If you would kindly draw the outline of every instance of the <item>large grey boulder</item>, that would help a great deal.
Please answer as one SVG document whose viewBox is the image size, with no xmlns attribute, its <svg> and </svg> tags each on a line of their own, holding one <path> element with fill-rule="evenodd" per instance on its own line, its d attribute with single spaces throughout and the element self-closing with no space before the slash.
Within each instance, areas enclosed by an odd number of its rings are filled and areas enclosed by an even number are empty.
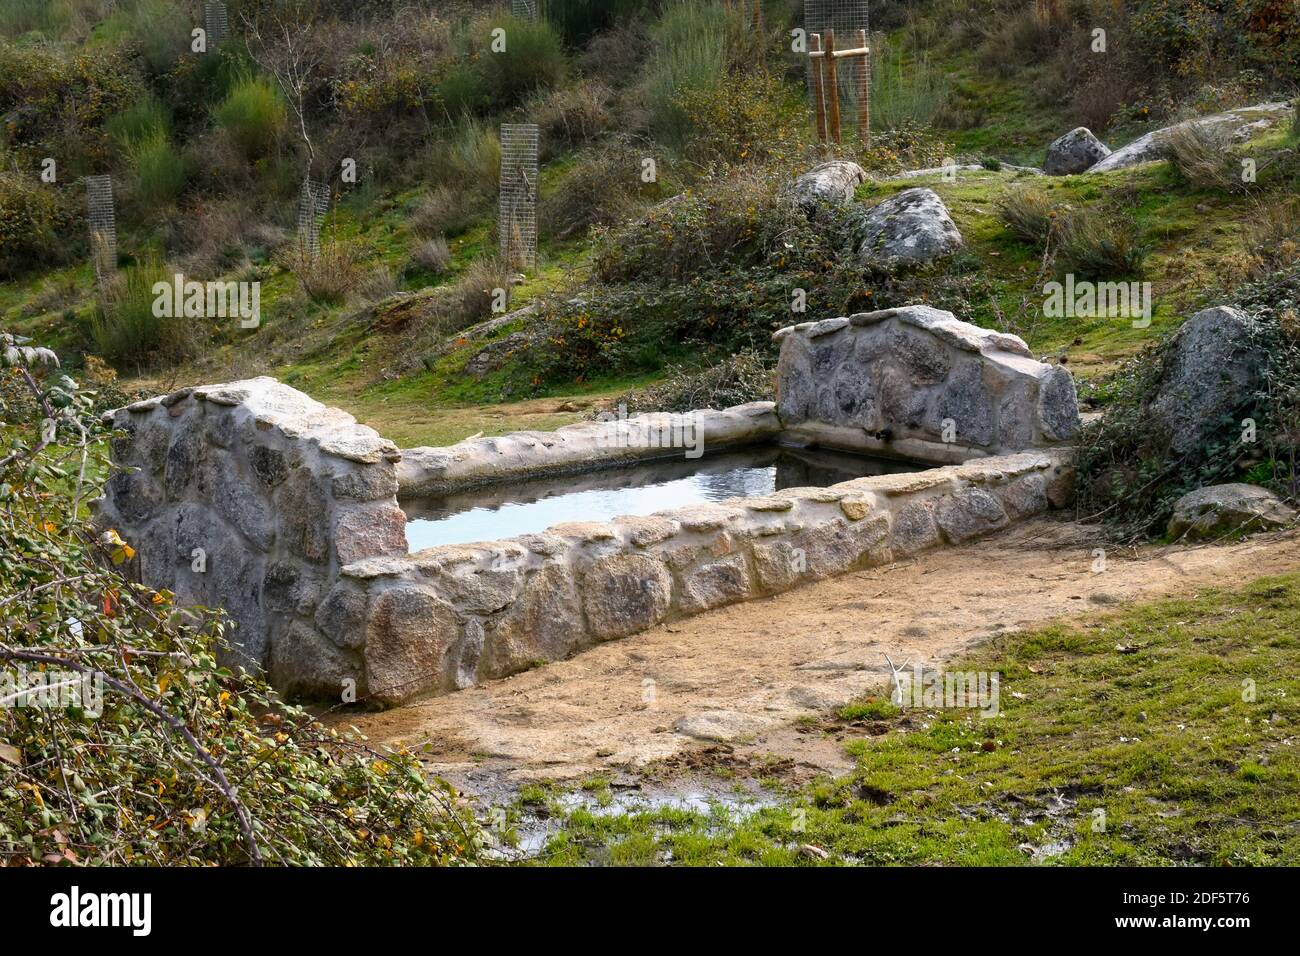
<svg viewBox="0 0 1300 956">
<path fill-rule="evenodd" d="M 1084 127 L 1078 127 L 1055 140 L 1048 148 L 1042 171 L 1049 175 L 1071 175 L 1084 172 L 1111 154 L 1111 150 L 1088 129 Z"/>
<path fill-rule="evenodd" d="M 1154 131 L 1113 152 L 1087 170 L 1091 173 L 1105 172 L 1168 158 L 1168 137 L 1173 130 L 1183 127 L 1194 126 L 1221 130 L 1237 141 L 1246 141 L 1258 133 L 1286 120 L 1294 115 L 1294 110 L 1285 102 L 1263 104 L 1231 110 L 1205 117 L 1195 118 Z"/>
<path fill-rule="evenodd" d="M 793 185 L 792 191 L 795 199 L 806 212 L 813 213 L 820 204 L 844 205 L 852 201 L 857 187 L 868 180 L 866 172 L 857 164 L 850 161 L 837 160 L 820 164 L 797 178 Z"/>
<path fill-rule="evenodd" d="M 901 192 L 864 213 L 857 231 L 860 238 L 859 255 L 862 264 L 889 267 L 924 263 L 950 254 L 962 246 L 963 239 L 941 198 L 929 188 L 912 188 Z"/>
<path fill-rule="evenodd" d="M 1172 450 L 1179 455 L 1191 452 L 1203 438 L 1227 423 L 1227 418 L 1244 403 L 1259 385 L 1267 357 L 1254 342 L 1255 322 L 1247 313 L 1233 307 L 1216 307 L 1201 311 L 1187 320 L 1174 336 L 1164 374 L 1147 408 L 1159 437 L 1167 440 Z"/>
<path fill-rule="evenodd" d="M 777 413 L 788 437 L 852 451 L 876 451 L 921 461 L 948 462 L 1070 442 L 1078 430 L 1079 421 L 1075 386 L 1068 369 L 1036 361 L 1021 338 L 959 321 L 953 314 L 926 306 L 910 306 L 792 326 L 775 334 L 781 345 L 777 376 Z"/>
<path fill-rule="evenodd" d="M 1170 537 L 1193 540 L 1221 538 L 1231 534 L 1264 530 L 1285 526 L 1296 519 L 1297 513 L 1272 492 L 1258 486 L 1240 483 L 1207 486 L 1186 494 L 1177 501 L 1168 528 Z"/>
</svg>

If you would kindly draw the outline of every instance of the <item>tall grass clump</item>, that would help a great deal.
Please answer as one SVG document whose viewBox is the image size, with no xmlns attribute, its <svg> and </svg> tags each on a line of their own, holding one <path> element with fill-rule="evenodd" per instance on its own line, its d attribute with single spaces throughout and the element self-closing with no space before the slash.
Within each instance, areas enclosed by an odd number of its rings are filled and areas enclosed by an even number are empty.
<svg viewBox="0 0 1300 956">
<path fill-rule="evenodd" d="M 185 319 L 154 315 L 154 285 L 159 282 L 172 282 L 174 277 L 160 260 L 147 258 L 122 270 L 109 285 L 90 324 L 89 333 L 96 352 L 120 370 L 138 371 L 184 358 L 190 336 L 185 331 Z"/>
<path fill-rule="evenodd" d="M 0 33 L 8 37 L 15 38 L 31 32 L 40 32 L 51 38 L 58 36 L 67 26 L 69 19 L 69 12 L 66 4 L 47 0 L 5 0 L 0 6 Z"/>
<path fill-rule="evenodd" d="M 871 111 L 873 126 L 880 129 L 892 129 L 911 125 L 928 127 L 948 100 L 950 87 L 945 75 L 930 66 L 928 56 L 922 53 L 908 55 L 896 44 L 886 43 L 878 35 L 874 42 L 872 56 Z"/>
<path fill-rule="evenodd" d="M 265 77 L 245 74 L 236 79 L 226 97 L 215 109 L 214 118 L 218 126 L 222 128 L 245 159 L 255 160 L 268 154 L 286 125 L 286 106 L 280 93 L 271 80 Z"/>
<path fill-rule="evenodd" d="M 132 146 L 158 134 L 168 135 L 171 130 L 171 119 L 167 108 L 150 93 L 125 110 L 106 121 L 105 128 L 116 144 L 123 150 L 129 150 Z"/>
<path fill-rule="evenodd" d="M 1079 277 L 1106 281 L 1128 276 L 1140 276 L 1148 250 L 1140 241 L 1132 224 L 1097 209 L 1081 209 L 1068 214 L 1059 228 L 1059 245 L 1057 253 L 1057 266 L 1062 273 L 1072 273 Z"/>
<path fill-rule="evenodd" d="M 1044 190 L 1028 187 L 1008 191 L 997 202 L 996 211 L 1000 222 L 1019 239 L 1040 248 L 1047 242 L 1058 221 L 1058 211 Z"/>
<path fill-rule="evenodd" d="M 1206 124 L 1189 123 L 1177 126 L 1167 134 L 1166 141 L 1171 163 L 1179 178 L 1193 187 L 1235 194 L 1246 193 L 1250 185 L 1244 178 L 1240 158 L 1234 153 L 1232 134 L 1225 127 Z"/>
<path fill-rule="evenodd" d="M 500 171 L 501 149 L 498 131 L 493 125 L 485 121 L 466 118 L 453 128 L 449 138 L 436 145 L 431 156 L 434 177 L 442 181 L 456 184 L 456 188 L 481 193 L 490 193 L 496 189 Z"/>
<path fill-rule="evenodd" d="M 185 163 L 164 132 L 156 132 L 133 144 L 128 153 L 135 168 L 137 197 L 147 208 L 154 209 L 168 205 L 175 201 L 184 187 L 186 179 Z"/>
<path fill-rule="evenodd" d="M 721 5 L 694 0 L 674 0 L 664 7 L 662 16 L 652 29 L 655 51 L 650 62 L 646 90 L 653 131 L 660 142 L 675 148 L 681 148 L 689 139 L 693 126 L 689 114 L 679 101 L 684 94 L 716 89 L 721 83 L 726 71 L 727 12 Z"/>
</svg>

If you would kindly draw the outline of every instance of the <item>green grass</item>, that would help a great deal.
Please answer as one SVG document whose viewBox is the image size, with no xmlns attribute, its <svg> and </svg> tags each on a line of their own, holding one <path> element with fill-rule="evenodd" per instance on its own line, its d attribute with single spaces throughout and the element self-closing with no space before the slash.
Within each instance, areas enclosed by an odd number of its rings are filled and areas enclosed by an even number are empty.
<svg viewBox="0 0 1300 956">
<path fill-rule="evenodd" d="M 661 811 L 612 816 L 559 809 L 549 793 L 531 794 L 564 822 L 540 862 L 572 865 L 598 856 L 619 863 L 778 865 L 821 862 L 799 852 L 807 843 L 827 851 L 829 864 L 1059 865 L 1295 865 L 1300 862 L 1300 765 L 1295 741 L 1300 720 L 1300 574 L 1259 579 L 1236 591 L 1205 591 L 1189 598 L 1142 604 L 1115 613 L 999 637 L 955 668 L 1001 672 L 1001 715 L 987 719 L 960 710 L 897 713 L 863 703 L 865 716 L 890 725 L 883 736 L 861 736 L 832 717 L 823 722 L 823 731 L 840 735 L 857 766 L 846 777 L 820 780 L 773 806 L 737 819 L 726 814 Z M 842 717 L 860 718 L 851 707 Z"/>
</svg>

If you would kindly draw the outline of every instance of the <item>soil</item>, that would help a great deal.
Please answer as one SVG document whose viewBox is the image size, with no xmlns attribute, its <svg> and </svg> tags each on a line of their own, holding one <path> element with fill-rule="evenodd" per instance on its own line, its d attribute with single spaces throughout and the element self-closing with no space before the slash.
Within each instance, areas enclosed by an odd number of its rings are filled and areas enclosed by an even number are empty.
<svg viewBox="0 0 1300 956">
<path fill-rule="evenodd" d="M 1040 518 L 981 541 L 927 554 L 913 560 L 829 579 L 782 595 L 724 608 L 594 648 L 572 658 L 499 681 L 380 713 L 346 715 L 374 743 L 425 748 L 427 768 L 468 794 L 491 799 L 543 778 L 563 782 L 595 773 L 671 785 L 672 779 L 721 771 L 733 778 L 769 775 L 791 782 L 851 769 L 838 734 L 810 732 L 830 711 L 857 696 L 888 687 L 889 664 L 942 664 L 995 634 L 1126 603 L 1300 569 L 1300 531 L 1261 535 L 1240 542 L 1199 547 L 1152 546 L 1123 551 L 1106 548 L 1105 570 L 1094 572 L 1094 549 L 1104 547 L 1097 530 L 1058 518 Z M 871 735 L 869 721 L 855 732 Z"/>
</svg>

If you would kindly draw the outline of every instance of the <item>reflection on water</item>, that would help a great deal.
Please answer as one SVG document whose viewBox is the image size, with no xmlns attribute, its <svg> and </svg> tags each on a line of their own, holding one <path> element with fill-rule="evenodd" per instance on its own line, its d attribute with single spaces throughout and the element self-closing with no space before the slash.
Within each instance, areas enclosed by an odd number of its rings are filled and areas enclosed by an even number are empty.
<svg viewBox="0 0 1300 956">
<path fill-rule="evenodd" d="M 554 524 L 576 521 L 603 521 L 626 515 L 641 516 L 671 508 L 735 498 L 760 496 L 789 487 L 821 487 L 868 475 L 916 471 L 920 467 L 903 462 L 846 454 L 762 445 L 692 460 L 673 458 L 593 472 L 474 489 L 434 499 L 401 502 L 408 516 L 407 535 L 411 551 L 443 545 L 487 541 L 543 531 Z"/>
</svg>

